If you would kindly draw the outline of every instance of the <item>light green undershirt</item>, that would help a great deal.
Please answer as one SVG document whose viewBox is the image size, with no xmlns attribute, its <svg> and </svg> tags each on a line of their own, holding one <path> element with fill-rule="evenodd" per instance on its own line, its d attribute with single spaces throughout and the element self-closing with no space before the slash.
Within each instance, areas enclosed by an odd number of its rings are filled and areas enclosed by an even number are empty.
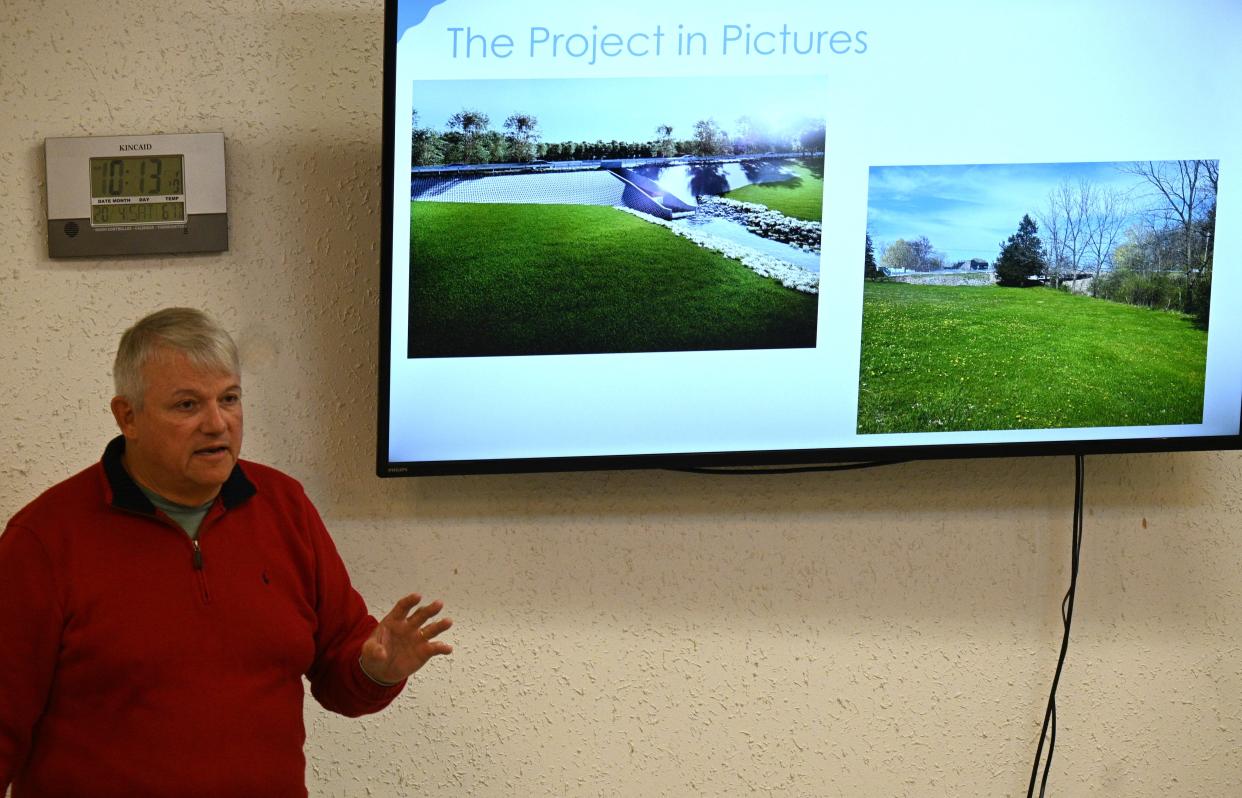
<svg viewBox="0 0 1242 798">
<path fill-rule="evenodd" d="M 165 513 L 182 528 L 192 540 L 196 540 L 201 523 L 213 503 L 214 499 L 198 507 L 188 506 L 173 502 L 139 484 L 138 486 L 142 492 L 152 503 L 155 507 Z"/>
</svg>

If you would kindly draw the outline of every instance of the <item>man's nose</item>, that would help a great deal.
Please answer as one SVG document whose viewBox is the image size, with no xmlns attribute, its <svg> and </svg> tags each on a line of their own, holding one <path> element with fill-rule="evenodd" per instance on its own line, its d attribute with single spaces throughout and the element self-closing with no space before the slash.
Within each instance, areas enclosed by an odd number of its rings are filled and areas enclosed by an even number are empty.
<svg viewBox="0 0 1242 798">
<path fill-rule="evenodd" d="M 227 429 L 227 424 L 224 413 L 218 402 L 207 402 L 204 406 L 204 410 L 201 420 L 201 428 L 207 432 L 221 432 Z"/>
</svg>

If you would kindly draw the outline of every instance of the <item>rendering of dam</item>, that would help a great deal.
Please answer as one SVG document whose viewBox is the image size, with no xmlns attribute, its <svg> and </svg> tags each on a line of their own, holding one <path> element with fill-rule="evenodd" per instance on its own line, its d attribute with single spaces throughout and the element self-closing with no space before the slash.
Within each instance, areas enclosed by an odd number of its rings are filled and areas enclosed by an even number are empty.
<svg viewBox="0 0 1242 798">
<path fill-rule="evenodd" d="M 702 246 L 740 261 L 758 273 L 775 278 L 788 287 L 810 293 L 817 293 L 819 280 L 820 223 L 792 218 L 759 205 L 722 198 L 724 194 L 749 186 L 774 185 L 797 179 L 795 168 L 802 156 L 795 153 L 774 153 L 761 155 L 626 159 L 474 165 L 422 166 L 411 169 L 411 200 L 429 202 L 612 206 L 662 225 Z"/>
</svg>

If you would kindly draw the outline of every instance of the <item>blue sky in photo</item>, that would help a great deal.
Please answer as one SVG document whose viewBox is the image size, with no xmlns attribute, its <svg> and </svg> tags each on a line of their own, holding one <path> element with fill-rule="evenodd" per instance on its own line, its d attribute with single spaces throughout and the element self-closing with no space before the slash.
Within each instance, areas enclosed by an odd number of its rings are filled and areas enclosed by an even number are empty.
<svg viewBox="0 0 1242 798">
<path fill-rule="evenodd" d="M 541 140 L 547 142 L 594 140 L 647 141 L 657 138 L 657 125 L 672 124 L 674 138 L 691 139 L 695 121 L 712 117 L 726 132 L 734 132 L 737 118 L 747 115 L 778 127 L 808 117 L 819 117 L 825 77 L 742 77 L 513 80 L 415 81 L 411 103 L 419 116 L 419 126 L 444 131 L 449 117 L 465 108 L 482 111 L 490 117 L 490 129 L 502 131 L 505 118 L 516 112 L 530 113 L 538 119 Z"/>
<path fill-rule="evenodd" d="M 1150 186 L 1140 177 L 1120 171 L 1126 162 L 1110 163 L 1087 163 L 897 166 L 871 167 L 869 181 L 868 224 L 878 259 L 882 245 L 900 238 L 910 240 L 925 235 L 936 249 L 945 253 L 947 263 L 978 257 L 994 263 L 1002 242 L 1015 232 L 1024 213 L 1037 221 L 1048 205 L 1049 194 L 1065 179 L 1075 183 L 1082 177 L 1101 187 L 1129 192 L 1134 210 L 1131 223 L 1139 221 L 1141 209 L 1151 207 Z"/>
</svg>

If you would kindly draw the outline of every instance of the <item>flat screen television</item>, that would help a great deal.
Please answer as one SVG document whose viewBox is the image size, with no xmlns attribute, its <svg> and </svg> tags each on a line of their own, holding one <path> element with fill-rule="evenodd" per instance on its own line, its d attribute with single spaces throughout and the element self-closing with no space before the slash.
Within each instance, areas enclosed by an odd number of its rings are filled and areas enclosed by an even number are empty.
<svg viewBox="0 0 1242 798">
<path fill-rule="evenodd" d="M 911 458 L 1226 449 L 1242 445 L 1242 204 L 1241 5 L 1235 0 L 995 1 L 991 0 L 713 3 L 450 0 L 388 0 L 386 6 L 378 472 L 381 476 L 599 468 L 906 460 Z"/>
</svg>

